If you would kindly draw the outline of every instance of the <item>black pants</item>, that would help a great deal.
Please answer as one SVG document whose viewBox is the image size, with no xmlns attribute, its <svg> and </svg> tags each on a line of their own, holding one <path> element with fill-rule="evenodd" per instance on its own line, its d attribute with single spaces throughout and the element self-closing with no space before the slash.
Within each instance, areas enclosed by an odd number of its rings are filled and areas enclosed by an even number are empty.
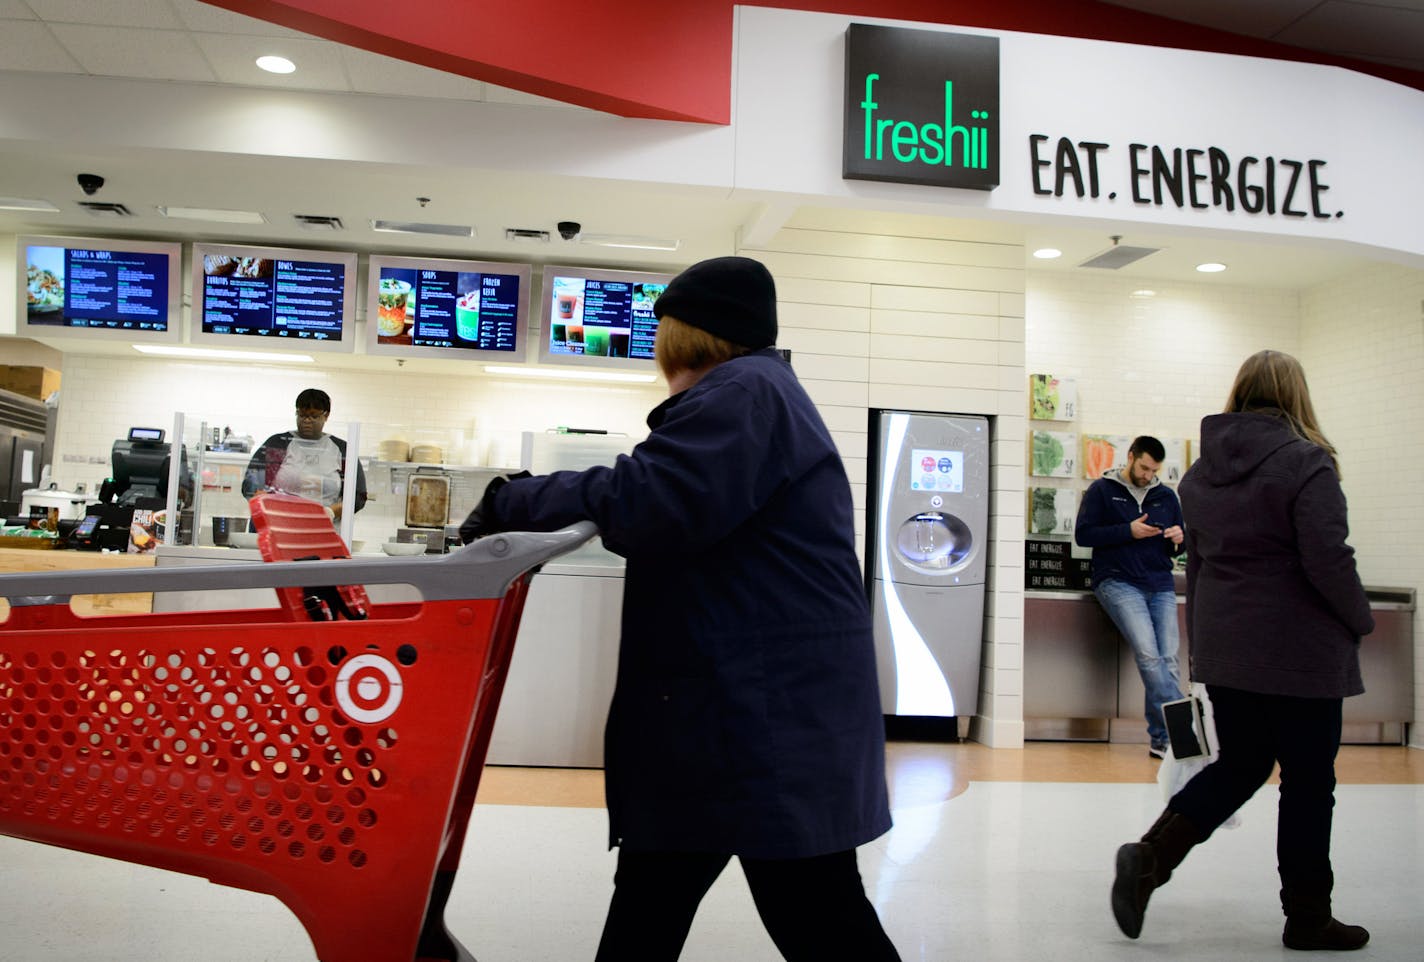
<svg viewBox="0 0 1424 962">
<path fill-rule="evenodd" d="M 1220 747 L 1219 758 L 1196 775 L 1168 804 L 1168 808 L 1188 818 L 1207 837 L 1238 809 L 1268 780 L 1277 761 L 1281 765 L 1277 841 L 1278 867 L 1283 879 L 1328 877 L 1335 780 L 1334 762 L 1340 745 L 1343 700 L 1336 698 L 1313 699 L 1259 694 L 1208 685 Z"/>
<path fill-rule="evenodd" d="M 897 962 L 901 959 L 885 934 L 874 908 L 866 897 L 853 850 L 823 856 L 788 860 L 740 859 L 759 915 L 774 943 L 788 962 L 824 962 L 835 959 L 853 959 L 859 962 Z M 598 962 L 672 962 L 678 958 L 701 900 L 729 861 L 730 855 L 695 853 L 645 853 L 620 850 L 615 878 L 615 889 L 596 958 Z"/>
</svg>

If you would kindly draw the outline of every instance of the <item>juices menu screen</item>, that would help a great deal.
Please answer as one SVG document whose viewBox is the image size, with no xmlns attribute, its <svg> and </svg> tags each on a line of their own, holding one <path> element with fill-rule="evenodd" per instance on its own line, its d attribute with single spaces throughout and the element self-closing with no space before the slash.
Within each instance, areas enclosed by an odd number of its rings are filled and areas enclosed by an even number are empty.
<svg viewBox="0 0 1424 962">
<path fill-rule="evenodd" d="M 384 266 L 380 268 L 376 298 L 377 344 L 385 345 L 507 352 L 517 351 L 520 322 L 520 276 L 512 274 Z"/>
<path fill-rule="evenodd" d="M 251 257 L 204 253 L 201 264 L 203 275 L 201 313 L 203 333 L 223 335 L 242 335 L 336 342 L 342 341 L 346 286 L 350 281 L 345 262 L 255 256 Z"/>
<path fill-rule="evenodd" d="M 164 253 L 33 245 L 26 247 L 27 324 L 74 329 L 103 329 L 125 331 L 167 332 L 169 328 L 170 255 Z"/>
<path fill-rule="evenodd" d="M 653 360 L 657 320 L 653 312 L 653 304 L 666 288 L 666 283 L 560 276 L 554 276 L 550 285 L 549 324 L 546 331 L 546 351 L 551 356 L 582 356 Z"/>
</svg>

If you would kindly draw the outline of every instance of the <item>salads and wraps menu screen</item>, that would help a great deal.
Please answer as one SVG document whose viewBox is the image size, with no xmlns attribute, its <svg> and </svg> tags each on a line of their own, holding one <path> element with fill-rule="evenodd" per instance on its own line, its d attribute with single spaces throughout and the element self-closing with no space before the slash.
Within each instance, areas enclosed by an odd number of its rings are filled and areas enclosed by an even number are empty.
<svg viewBox="0 0 1424 962">
<path fill-rule="evenodd" d="M 547 350 L 550 355 L 579 355 L 614 358 L 653 359 L 658 320 L 652 311 L 654 303 L 667 287 L 665 283 L 555 276 L 550 285 L 550 303 Z"/>
<path fill-rule="evenodd" d="M 27 249 L 27 322 L 31 325 L 77 328 L 162 332 L 169 330 L 169 255 L 162 253 L 31 245 Z"/>
<path fill-rule="evenodd" d="M 202 329 L 203 333 L 262 336 L 337 342 L 342 341 L 345 288 L 349 281 L 345 263 L 302 260 L 203 254 Z"/>
<path fill-rule="evenodd" d="M 512 274 L 382 266 L 380 270 L 375 317 L 378 344 L 515 353 L 518 346 L 520 291 L 520 276 Z"/>
</svg>

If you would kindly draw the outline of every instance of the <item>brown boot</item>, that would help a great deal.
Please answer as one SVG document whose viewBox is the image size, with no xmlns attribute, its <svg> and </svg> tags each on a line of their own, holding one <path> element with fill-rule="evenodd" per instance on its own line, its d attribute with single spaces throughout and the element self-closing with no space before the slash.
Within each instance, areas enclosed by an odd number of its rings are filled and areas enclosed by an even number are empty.
<svg viewBox="0 0 1424 962">
<path fill-rule="evenodd" d="M 1322 873 L 1301 874 L 1282 872 L 1281 903 L 1287 919 L 1281 939 L 1286 947 L 1295 950 L 1324 950 L 1347 951 L 1360 949 L 1369 942 L 1369 933 L 1365 928 L 1340 922 L 1332 917 L 1331 896 L 1333 888 L 1333 872 L 1326 871 Z"/>
<path fill-rule="evenodd" d="M 1135 939 L 1140 935 L 1148 901 L 1153 890 L 1166 883 L 1191 848 L 1201 840 L 1200 832 L 1183 816 L 1169 810 L 1164 812 L 1139 842 L 1125 844 L 1119 848 L 1116 858 L 1116 875 L 1111 894 L 1111 904 L 1116 921 L 1125 935 Z"/>
</svg>

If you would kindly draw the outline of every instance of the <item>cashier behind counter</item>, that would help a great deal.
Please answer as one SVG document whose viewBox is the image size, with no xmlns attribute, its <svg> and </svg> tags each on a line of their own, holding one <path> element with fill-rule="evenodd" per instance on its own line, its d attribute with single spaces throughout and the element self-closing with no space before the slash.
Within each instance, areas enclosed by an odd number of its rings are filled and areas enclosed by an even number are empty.
<svg viewBox="0 0 1424 962">
<path fill-rule="evenodd" d="M 323 432 L 331 409 L 330 396 L 318 389 L 305 389 L 296 398 L 296 430 L 273 435 L 259 446 L 249 463 L 242 484 L 242 496 L 249 498 L 262 491 L 278 491 L 318 501 L 330 509 L 337 520 L 341 516 L 347 446 L 344 440 Z M 354 510 L 361 511 L 367 500 L 366 480 L 358 459 Z"/>
</svg>

